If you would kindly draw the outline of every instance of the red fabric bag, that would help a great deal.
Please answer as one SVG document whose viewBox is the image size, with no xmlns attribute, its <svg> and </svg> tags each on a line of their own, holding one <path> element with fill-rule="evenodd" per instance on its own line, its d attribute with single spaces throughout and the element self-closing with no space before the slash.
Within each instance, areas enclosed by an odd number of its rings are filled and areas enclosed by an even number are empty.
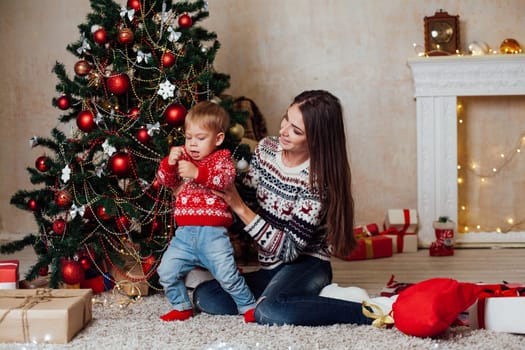
<svg viewBox="0 0 525 350">
<path fill-rule="evenodd" d="M 459 282 L 453 279 L 445 278 L 433 278 L 415 284 L 400 292 L 397 299 L 394 303 L 392 309 L 396 328 L 408 335 L 423 337 L 431 337 L 436 336 L 445 331 L 456 319 L 460 313 L 467 309 L 475 302 L 482 291 L 484 287 L 471 283 Z"/>
</svg>

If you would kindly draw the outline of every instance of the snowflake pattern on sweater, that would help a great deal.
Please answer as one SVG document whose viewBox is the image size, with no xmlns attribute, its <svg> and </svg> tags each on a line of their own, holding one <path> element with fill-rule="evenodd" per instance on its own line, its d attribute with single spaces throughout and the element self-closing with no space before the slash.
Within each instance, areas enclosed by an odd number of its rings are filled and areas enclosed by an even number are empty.
<svg viewBox="0 0 525 350">
<path fill-rule="evenodd" d="M 256 211 L 257 215 L 244 229 L 252 236 L 258 245 L 259 260 L 262 268 L 270 269 L 285 263 L 293 261 L 300 255 L 311 255 L 326 260 L 330 260 L 330 253 L 326 241 L 326 233 L 322 206 L 319 191 L 310 189 L 309 180 L 309 165 L 308 161 L 297 167 L 290 168 L 283 165 L 281 157 L 281 148 L 277 137 L 267 137 L 259 142 L 252 158 L 249 171 L 243 180 L 243 186 L 240 191 L 247 204 Z"/>
<path fill-rule="evenodd" d="M 177 174 L 178 164 L 170 165 L 168 161 L 168 156 L 162 160 L 157 172 L 157 178 L 160 184 L 173 189 L 176 196 L 174 211 L 175 220 L 178 226 L 221 226 L 228 227 L 232 224 L 233 218 L 231 211 L 223 199 L 213 194 L 211 189 L 221 191 L 231 186 L 235 179 L 235 167 L 231 158 L 231 154 L 229 150 L 224 149 L 215 151 L 200 161 L 195 161 L 190 158 L 185 151 L 180 159 L 191 161 L 198 169 L 198 178 L 187 180 Z"/>
</svg>

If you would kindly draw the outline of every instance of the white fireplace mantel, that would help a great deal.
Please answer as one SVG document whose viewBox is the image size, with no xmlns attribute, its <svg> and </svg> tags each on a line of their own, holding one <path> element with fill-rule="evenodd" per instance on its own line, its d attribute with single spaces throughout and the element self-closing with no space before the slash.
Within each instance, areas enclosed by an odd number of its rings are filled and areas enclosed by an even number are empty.
<svg viewBox="0 0 525 350">
<path fill-rule="evenodd" d="M 441 216 L 447 216 L 456 222 L 458 218 L 457 159 L 457 117 L 456 106 L 458 96 L 496 96 L 525 95 L 525 54 L 515 55 L 456 56 L 420 57 L 409 59 L 408 64 L 412 72 L 415 90 L 417 123 L 417 162 L 419 230 L 419 246 L 428 247 L 435 239 L 432 222 Z M 525 245 L 525 232 L 498 233 L 494 232 L 478 232 L 466 234 L 457 234 L 455 238 L 457 246 Z"/>
</svg>

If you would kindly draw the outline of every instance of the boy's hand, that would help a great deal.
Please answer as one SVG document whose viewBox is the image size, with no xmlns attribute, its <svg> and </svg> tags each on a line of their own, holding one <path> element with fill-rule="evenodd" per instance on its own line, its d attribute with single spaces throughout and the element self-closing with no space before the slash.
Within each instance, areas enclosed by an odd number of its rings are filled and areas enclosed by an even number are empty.
<svg viewBox="0 0 525 350">
<path fill-rule="evenodd" d="M 168 159 L 168 164 L 171 165 L 175 165 L 179 160 L 182 156 L 184 151 L 182 147 L 172 147 L 170 150 L 169 156 Z"/>
<path fill-rule="evenodd" d="M 198 175 L 198 169 L 192 162 L 184 160 L 180 160 L 178 163 L 178 175 L 183 178 L 195 179 Z"/>
</svg>

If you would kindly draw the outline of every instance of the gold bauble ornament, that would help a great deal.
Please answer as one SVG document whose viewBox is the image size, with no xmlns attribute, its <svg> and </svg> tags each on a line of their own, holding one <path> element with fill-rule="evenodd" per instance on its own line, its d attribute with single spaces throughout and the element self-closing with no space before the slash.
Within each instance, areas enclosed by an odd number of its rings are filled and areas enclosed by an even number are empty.
<svg viewBox="0 0 525 350">
<path fill-rule="evenodd" d="M 85 60 L 80 60 L 75 64 L 74 69 L 75 73 L 79 76 L 84 76 L 88 74 L 91 70 L 91 67 L 89 63 Z"/>
<path fill-rule="evenodd" d="M 238 123 L 236 123 L 232 126 L 231 126 L 229 130 L 230 134 L 234 140 L 238 141 L 241 140 L 244 135 L 245 131 L 244 127 L 240 124 Z"/>
<path fill-rule="evenodd" d="M 504 54 L 517 54 L 522 53 L 522 49 L 520 45 L 517 41 L 517 40 L 510 38 L 504 39 L 500 46 L 500 52 Z"/>
</svg>

